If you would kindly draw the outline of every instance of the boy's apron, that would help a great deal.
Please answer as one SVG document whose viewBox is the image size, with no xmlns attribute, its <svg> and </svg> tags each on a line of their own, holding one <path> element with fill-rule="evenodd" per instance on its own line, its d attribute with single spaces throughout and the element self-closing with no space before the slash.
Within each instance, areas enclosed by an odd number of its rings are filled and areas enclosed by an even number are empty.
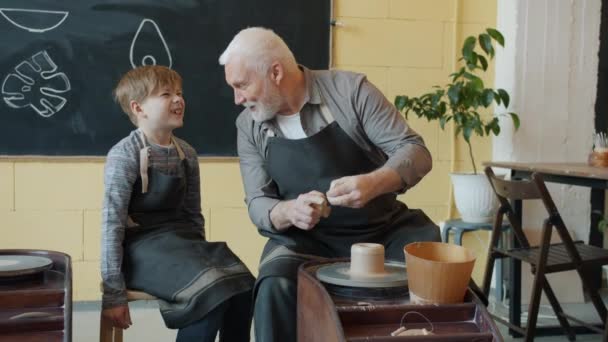
<svg viewBox="0 0 608 342">
<path fill-rule="evenodd" d="M 201 319 L 215 307 L 236 294 L 251 290 L 254 279 L 246 267 L 224 242 L 209 242 L 205 240 L 200 226 L 188 220 L 183 210 L 183 204 L 187 191 L 187 182 L 188 166 L 182 150 L 178 143 L 173 139 L 174 144 L 180 156 L 182 170 L 175 176 L 168 175 L 147 166 L 147 147 L 143 148 L 140 160 L 142 173 L 136 182 L 129 206 L 129 219 L 139 226 L 128 229 L 125 237 L 124 270 L 126 284 L 128 288 L 140 290 L 159 298 L 161 314 L 168 328 L 180 328 Z"/>
</svg>

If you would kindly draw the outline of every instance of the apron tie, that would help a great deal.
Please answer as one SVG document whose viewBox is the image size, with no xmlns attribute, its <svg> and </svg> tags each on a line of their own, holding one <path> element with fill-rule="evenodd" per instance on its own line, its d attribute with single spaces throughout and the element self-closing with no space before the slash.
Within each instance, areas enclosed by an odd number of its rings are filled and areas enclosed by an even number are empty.
<svg viewBox="0 0 608 342">
<path fill-rule="evenodd" d="M 142 193 L 147 193 L 148 187 L 148 172 L 147 172 L 149 161 L 149 152 L 150 148 L 151 147 L 147 146 L 140 150 L 140 174 L 142 181 Z"/>
</svg>

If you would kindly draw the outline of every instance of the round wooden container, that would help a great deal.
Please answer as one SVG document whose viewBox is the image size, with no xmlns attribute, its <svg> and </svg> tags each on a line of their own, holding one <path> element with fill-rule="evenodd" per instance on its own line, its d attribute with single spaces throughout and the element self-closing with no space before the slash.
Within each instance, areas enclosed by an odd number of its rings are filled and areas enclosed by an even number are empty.
<svg viewBox="0 0 608 342">
<path fill-rule="evenodd" d="M 413 242 L 404 247 L 411 301 L 420 304 L 438 304 L 459 303 L 463 302 L 475 261 L 473 254 L 465 248 L 457 245 L 437 242 Z"/>
<path fill-rule="evenodd" d="M 589 165 L 597 167 L 608 167 L 608 149 L 599 149 L 595 150 L 589 155 L 588 162 Z"/>
</svg>

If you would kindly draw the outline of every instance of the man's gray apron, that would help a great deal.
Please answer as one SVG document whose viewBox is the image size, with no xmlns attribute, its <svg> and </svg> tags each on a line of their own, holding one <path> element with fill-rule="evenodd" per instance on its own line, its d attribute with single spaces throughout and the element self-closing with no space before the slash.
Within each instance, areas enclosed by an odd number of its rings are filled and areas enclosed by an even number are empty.
<svg viewBox="0 0 608 342">
<path fill-rule="evenodd" d="M 167 175 L 152 168 L 147 168 L 147 177 L 138 177 L 131 198 L 129 210 L 129 218 L 140 226 L 127 229 L 124 247 L 124 267 L 125 281 L 128 288 L 144 291 L 159 298 L 161 313 L 167 327 L 176 329 L 183 327 L 203 318 L 208 312 L 234 295 L 248 291 L 252 288 L 254 279 L 246 267 L 224 242 L 207 242 L 203 237 L 200 226 L 188 220 L 183 211 L 183 204 L 187 189 L 187 182 L 185 177 Z M 180 154 L 182 171 L 177 174 L 188 175 L 188 165 L 177 142 L 173 141 Z M 147 165 L 146 157 L 139 162 Z M 142 178 L 143 186 L 147 190 L 142 194 Z"/>
<path fill-rule="evenodd" d="M 267 230 L 260 230 L 261 234 L 269 238 L 262 255 L 257 285 L 266 277 L 273 276 L 286 277 L 295 280 L 299 264 L 308 260 L 322 258 L 349 257 L 351 244 L 359 242 L 372 242 L 385 244 L 386 258 L 403 262 L 404 258 L 403 246 L 413 241 L 440 241 L 439 228 L 420 210 L 408 209 L 406 205 L 396 199 L 396 194 L 389 192 L 370 201 L 365 207 L 358 209 L 333 206 L 329 217 L 322 219 L 312 230 L 306 231 L 293 227 L 282 233 L 274 233 Z M 316 190 L 324 193 L 328 191 L 331 181 L 342 177 L 367 173 L 379 168 L 383 165 L 375 163 L 366 155 L 364 150 L 349 137 L 332 118 L 326 107 L 322 105 L 321 109 L 331 123 L 316 134 L 303 139 L 293 140 L 270 136 L 268 145 L 266 169 L 272 179 L 276 182 L 280 197 L 286 200 L 295 199 L 301 194 Z"/>
</svg>

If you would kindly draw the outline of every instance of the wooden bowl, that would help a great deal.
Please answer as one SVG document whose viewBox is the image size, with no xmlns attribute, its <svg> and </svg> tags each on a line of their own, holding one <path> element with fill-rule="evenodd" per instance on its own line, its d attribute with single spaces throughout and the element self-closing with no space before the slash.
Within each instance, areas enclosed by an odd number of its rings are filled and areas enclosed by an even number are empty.
<svg viewBox="0 0 608 342">
<path fill-rule="evenodd" d="M 603 150 L 599 151 L 594 151 L 589 155 L 588 162 L 589 165 L 597 167 L 608 167 L 608 150 L 605 151 Z"/>
</svg>

